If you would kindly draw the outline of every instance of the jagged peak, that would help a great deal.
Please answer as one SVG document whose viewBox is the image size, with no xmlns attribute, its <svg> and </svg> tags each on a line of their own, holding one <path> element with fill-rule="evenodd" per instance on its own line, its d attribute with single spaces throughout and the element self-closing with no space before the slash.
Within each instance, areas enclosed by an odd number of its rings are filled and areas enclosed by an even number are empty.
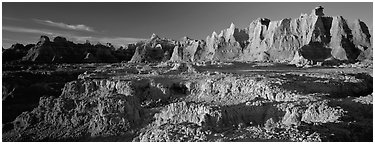
<svg viewBox="0 0 375 144">
<path fill-rule="evenodd" d="M 206 40 L 207 42 L 210 38 L 209 34 L 206 38 Z"/>
<path fill-rule="evenodd" d="M 332 18 L 337 20 L 338 21 L 345 21 L 346 23 L 346 19 L 342 16 L 332 16 Z"/>
<path fill-rule="evenodd" d="M 224 33 L 224 30 L 222 30 L 218 36 L 219 37 L 223 37 Z"/>
<path fill-rule="evenodd" d="M 187 41 L 192 39 L 186 36 L 185 36 L 181 38 L 183 41 Z"/>
<path fill-rule="evenodd" d="M 268 28 L 268 26 L 271 21 L 270 19 L 266 18 L 260 18 L 260 20 L 259 20 L 262 25 L 266 25 Z"/>
<path fill-rule="evenodd" d="M 39 45 L 43 45 L 43 44 L 51 42 L 50 41 L 50 40 L 48 36 L 42 35 L 40 38 L 40 39 L 38 43 Z"/>
<path fill-rule="evenodd" d="M 40 41 L 43 42 L 49 42 L 50 40 L 48 36 L 43 35 L 40 37 Z"/>
<path fill-rule="evenodd" d="M 319 7 L 314 8 L 312 11 L 311 15 L 322 16 L 324 16 L 323 9 L 325 9 L 321 6 L 317 6 Z"/>
<path fill-rule="evenodd" d="M 154 33 L 152 34 L 150 39 L 152 40 L 157 39 L 159 39 L 159 36 Z"/>
<path fill-rule="evenodd" d="M 362 23 L 364 22 L 359 19 L 355 19 L 354 22 L 355 23 L 359 23 L 357 24 Z"/>
<path fill-rule="evenodd" d="M 235 26 L 233 22 L 232 22 L 229 28 L 229 29 L 233 29 L 234 31 L 235 27 Z"/>
<path fill-rule="evenodd" d="M 306 13 L 301 13 L 300 16 L 300 18 L 304 18 L 308 16 L 308 14 Z"/>
<path fill-rule="evenodd" d="M 215 30 L 212 34 L 212 37 L 217 37 L 217 34 Z"/>
</svg>

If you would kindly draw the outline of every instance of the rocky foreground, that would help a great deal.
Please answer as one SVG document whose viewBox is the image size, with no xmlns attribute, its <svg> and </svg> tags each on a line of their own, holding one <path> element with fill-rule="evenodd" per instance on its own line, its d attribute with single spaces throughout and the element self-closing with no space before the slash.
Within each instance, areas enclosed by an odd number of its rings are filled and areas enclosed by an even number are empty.
<svg viewBox="0 0 375 144">
<path fill-rule="evenodd" d="M 372 98 L 372 68 L 361 68 L 345 65 L 338 67 L 323 67 L 299 68 L 292 66 L 269 63 L 181 63 L 169 62 L 161 63 L 137 65 L 129 63 L 123 63 L 103 65 L 79 75 L 77 80 L 66 83 L 60 96 L 44 96 L 40 98 L 39 103 L 33 110 L 21 113 L 14 121 L 3 125 L 3 141 L 372 141 L 373 119 Z"/>
</svg>

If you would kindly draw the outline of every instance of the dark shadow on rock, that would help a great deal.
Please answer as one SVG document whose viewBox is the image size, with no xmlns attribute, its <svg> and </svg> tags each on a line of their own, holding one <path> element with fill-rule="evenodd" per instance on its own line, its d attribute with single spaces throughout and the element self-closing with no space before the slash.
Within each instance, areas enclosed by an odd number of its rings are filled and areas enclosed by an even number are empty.
<svg viewBox="0 0 375 144">
<path fill-rule="evenodd" d="M 218 124 L 215 125 L 211 124 L 205 125 L 218 132 L 223 131 L 230 129 L 241 127 L 254 126 L 265 126 L 267 120 L 272 119 L 275 121 L 281 121 L 286 112 L 285 111 L 281 111 L 275 106 L 275 102 L 265 102 L 258 99 L 262 98 L 258 98 L 248 103 L 254 103 L 250 104 L 243 103 L 235 105 L 225 106 L 220 107 L 221 118 Z M 214 117 L 207 116 L 207 121 L 213 121 Z"/>
<path fill-rule="evenodd" d="M 346 98 L 348 99 L 340 100 L 332 100 L 330 104 L 330 105 L 335 106 L 339 106 L 345 110 L 346 112 L 347 110 L 347 115 L 341 120 L 344 121 L 340 124 L 342 125 L 336 125 L 337 129 L 344 128 L 348 130 L 348 140 L 346 141 L 355 141 L 368 142 L 373 141 L 373 105 L 371 104 L 363 104 L 358 102 L 354 102 L 352 98 Z"/>
<path fill-rule="evenodd" d="M 281 85 L 277 85 L 283 89 L 291 91 L 295 91 L 301 94 L 312 94 L 316 93 L 325 94 L 329 97 L 334 98 L 343 98 L 349 96 L 356 97 L 371 94 L 373 90 L 372 87 L 373 78 L 369 75 L 364 73 L 359 74 L 353 74 L 358 81 L 354 82 L 347 81 L 343 79 L 339 79 L 323 78 L 313 77 L 302 75 L 287 74 L 284 76 L 280 76 L 279 78 L 288 81 Z"/>
<path fill-rule="evenodd" d="M 30 111 L 38 105 L 39 98 L 43 96 L 57 96 L 61 94 L 61 90 L 66 82 L 76 79 L 79 74 L 83 72 L 80 71 L 70 72 L 33 73 L 35 72 L 24 72 L 13 72 L 3 75 L 3 88 L 2 86 L 3 94 L 3 107 L 3 124 L 14 120 L 14 118 L 20 114 L 25 111 Z"/>
<path fill-rule="evenodd" d="M 300 52 L 301 50 L 301 54 L 304 58 L 318 62 L 322 62 L 323 61 L 331 56 L 331 49 L 329 48 L 324 47 L 322 43 L 316 42 L 312 42 L 308 45 L 305 45 L 301 47 Z"/>
</svg>

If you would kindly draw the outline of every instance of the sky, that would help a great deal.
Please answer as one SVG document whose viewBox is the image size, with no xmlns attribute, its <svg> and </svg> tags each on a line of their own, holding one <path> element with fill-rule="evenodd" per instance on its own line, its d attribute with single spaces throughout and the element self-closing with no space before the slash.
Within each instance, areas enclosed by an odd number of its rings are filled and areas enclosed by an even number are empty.
<svg viewBox="0 0 375 144">
<path fill-rule="evenodd" d="M 279 3 L 275 2 L 237 2 L 233 3 L 225 2 L 218 3 L 208 2 L 203 3 L 201 2 L 188 3 L 178 2 L 161 2 L 157 3 L 145 2 L 141 3 L 129 2 L 92 3 L 82 2 L 78 3 L 74 2 L 69 3 L 59 2 L 44 3 L 40 2 L 29 3 L 25 2 L 2 2 L 2 47 L 8 48 L 15 43 L 29 44 L 38 42 L 41 35 L 47 35 L 52 39 L 56 36 L 62 36 L 71 41 L 81 43 L 87 40 L 94 44 L 98 42 L 104 43 L 109 42 L 116 46 L 116 47 L 148 38 L 154 33 L 162 37 L 178 40 L 185 36 L 195 39 L 204 39 L 214 31 L 218 32 L 229 27 L 232 22 L 239 28 L 246 28 L 254 20 L 258 18 L 268 18 L 272 20 L 280 20 L 284 18 L 297 18 L 303 13 L 310 14 L 312 9 L 318 6 L 323 6 L 325 15 L 328 16 L 342 16 L 349 21 L 359 19 L 367 24 L 368 28 L 372 30 L 373 24 L 373 4 L 370 2 L 327 2 L 311 3 L 283 2 Z"/>
</svg>

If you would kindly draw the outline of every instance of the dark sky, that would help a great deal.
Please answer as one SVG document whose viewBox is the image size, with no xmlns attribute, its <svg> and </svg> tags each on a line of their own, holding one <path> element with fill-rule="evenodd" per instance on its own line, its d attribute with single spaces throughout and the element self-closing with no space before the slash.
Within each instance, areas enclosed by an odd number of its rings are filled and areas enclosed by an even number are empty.
<svg viewBox="0 0 375 144">
<path fill-rule="evenodd" d="M 42 34 L 52 36 L 62 35 L 73 41 L 83 42 L 86 38 L 93 42 L 92 43 L 108 41 L 116 45 L 121 45 L 141 39 L 149 38 L 152 33 L 156 33 L 161 37 L 179 39 L 185 36 L 197 39 L 203 39 L 214 31 L 219 32 L 223 29 L 229 27 L 232 21 L 238 28 L 245 28 L 254 20 L 259 17 L 264 17 L 274 20 L 280 20 L 284 18 L 297 18 L 302 13 L 310 14 L 312 9 L 319 5 L 323 6 L 325 15 L 330 16 L 334 16 L 341 15 L 350 21 L 356 19 L 360 19 L 366 23 L 371 30 L 373 27 L 372 21 L 373 10 L 372 3 L 339 3 L 335 2 L 327 3 L 307 3 L 285 2 L 281 3 L 271 2 L 257 3 L 253 2 L 241 3 L 184 3 L 180 2 L 170 3 L 163 2 L 159 3 L 68 3 L 57 2 L 53 3 L 27 3 L 23 2 L 13 3 L 6 3 L 2 3 L 3 12 L 2 16 L 3 24 L 3 47 L 8 48 L 11 44 L 16 42 L 23 43 L 36 43 Z"/>
</svg>

